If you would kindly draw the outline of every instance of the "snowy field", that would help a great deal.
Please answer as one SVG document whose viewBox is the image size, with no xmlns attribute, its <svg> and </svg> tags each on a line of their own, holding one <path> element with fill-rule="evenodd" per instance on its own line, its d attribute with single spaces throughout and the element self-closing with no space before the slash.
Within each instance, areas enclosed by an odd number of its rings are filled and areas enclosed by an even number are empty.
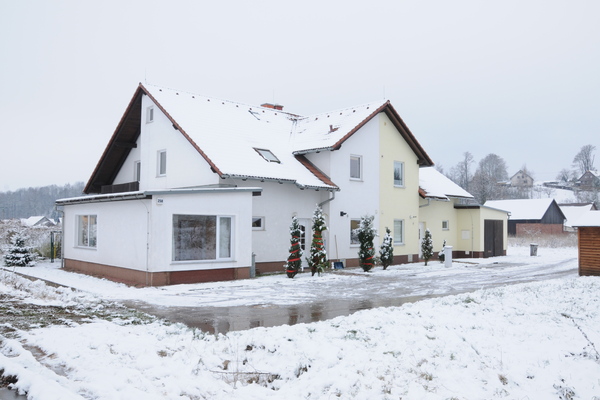
<svg viewBox="0 0 600 400">
<path fill-rule="evenodd" d="M 6 271 L 0 271 L 0 300 L 16 299 L 22 304 L 63 308 L 80 318 L 67 317 L 27 326 L 3 323 L 0 339 L 0 370 L 18 379 L 14 386 L 33 400 L 84 399 L 493 399 L 600 399 L 600 278 L 574 276 L 496 287 L 387 308 L 368 310 L 321 322 L 231 332 L 225 335 L 210 335 L 188 327 L 128 313 L 113 306 L 112 301 L 138 296 L 162 304 L 175 304 L 183 298 L 201 302 L 198 291 L 206 293 L 211 305 L 279 301 L 290 304 L 292 296 L 280 296 L 294 286 L 305 295 L 317 295 L 338 281 L 342 284 L 385 276 L 389 283 L 417 274 L 422 280 L 460 282 L 452 275 L 487 274 L 493 283 L 529 269 L 532 279 L 545 266 L 572 271 L 574 248 L 548 251 L 548 256 L 526 257 L 527 249 L 518 250 L 511 256 L 477 261 L 484 264 L 457 263 L 448 270 L 436 262 L 396 266 L 390 271 L 375 270 L 369 277 L 357 270 L 315 278 L 287 279 L 284 275 L 244 281 L 161 288 L 136 289 L 55 269 L 53 265 L 45 264 L 29 269 L 28 274 L 50 275 L 81 290 L 51 287 L 39 281 L 33 282 Z M 264 289 L 279 283 L 280 297 Z M 552 267 L 561 256 L 567 265 Z M 509 272 L 501 279 L 497 267 Z M 3 312 L 18 312 L 3 307 Z M 255 299 L 264 290 L 264 297 Z"/>
</svg>

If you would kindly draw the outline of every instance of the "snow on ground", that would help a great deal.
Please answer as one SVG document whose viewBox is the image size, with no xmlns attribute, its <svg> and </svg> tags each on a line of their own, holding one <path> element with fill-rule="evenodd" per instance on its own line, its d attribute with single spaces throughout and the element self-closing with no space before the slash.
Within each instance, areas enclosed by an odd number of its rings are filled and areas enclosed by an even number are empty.
<svg viewBox="0 0 600 400">
<path fill-rule="evenodd" d="M 427 266 L 417 263 L 390 266 L 385 272 L 379 266 L 367 273 L 358 268 L 328 273 L 320 277 L 311 277 L 310 273 L 298 274 L 293 280 L 281 275 L 264 276 L 258 279 L 141 288 L 137 288 L 86 275 L 68 272 L 60 269 L 60 263 L 39 263 L 30 268 L 17 268 L 18 272 L 98 295 L 111 300 L 137 300 L 161 306 L 202 306 L 223 307 L 266 304 L 287 305 L 327 298 L 353 298 L 372 295 L 375 289 L 379 294 L 399 288 L 408 295 L 431 295 L 450 294 L 485 286 L 491 283 L 504 284 L 517 280 L 535 280 L 539 276 L 545 277 L 549 273 L 577 273 L 577 248 L 539 248 L 537 257 L 529 257 L 529 247 L 510 247 L 508 256 L 483 259 L 456 259 L 451 268 L 446 268 L 437 260 L 430 260 Z"/>
<path fill-rule="evenodd" d="M 253 329 L 220 335 L 205 334 L 180 324 L 126 319 L 99 319 L 19 330 L 11 337 L 0 337 L 0 369 L 19 378 L 15 387 L 28 393 L 28 399 L 282 399 L 490 399 L 495 398 L 528 399 L 600 399 L 600 277 L 569 277 L 481 290 L 475 292 L 426 300 L 397 307 L 375 309 L 316 323 Z M 87 284 L 86 293 L 51 287 L 0 270 L 0 297 L 10 296 L 38 304 L 77 304 L 94 308 L 105 298 L 116 298 L 130 292 L 146 296 L 146 289 L 131 289 L 99 280 Z M 330 279 L 366 279 L 359 271 L 343 275 L 328 274 L 321 278 L 292 280 L 282 276 L 265 278 L 266 285 L 278 279 L 291 285 L 320 284 Z M 431 278 L 437 271 L 447 276 L 452 270 L 431 262 L 428 267 L 413 265 L 395 266 L 393 273 L 401 277 L 420 268 Z M 516 264 L 554 264 L 554 258 L 526 257 L 524 249 L 521 255 L 508 256 L 501 262 Z M 456 272 L 488 270 L 492 275 L 495 259 L 484 260 L 478 265 L 455 263 Z M 221 283 L 169 288 L 166 293 L 185 295 L 192 288 L 222 288 Z M 87 282 L 86 277 L 71 274 L 72 282 Z M 262 279 L 237 284 L 247 286 Z M 263 284 L 255 284 L 255 295 Z"/>
</svg>

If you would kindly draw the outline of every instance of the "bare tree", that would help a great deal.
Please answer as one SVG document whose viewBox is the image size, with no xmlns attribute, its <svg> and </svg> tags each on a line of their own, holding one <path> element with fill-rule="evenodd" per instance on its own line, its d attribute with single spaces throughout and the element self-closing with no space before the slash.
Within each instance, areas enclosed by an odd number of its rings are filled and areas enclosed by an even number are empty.
<svg viewBox="0 0 600 400">
<path fill-rule="evenodd" d="M 560 170 L 556 178 L 559 182 L 568 182 L 573 180 L 574 176 L 573 171 L 569 170 L 570 169 L 562 168 L 564 169 Z"/>
<path fill-rule="evenodd" d="M 471 166 L 475 160 L 469 151 L 463 153 L 463 159 L 455 166 L 450 169 L 449 179 L 451 179 L 460 186 L 467 191 L 469 191 L 469 186 L 471 181 L 473 177 L 471 171 Z"/>
<path fill-rule="evenodd" d="M 499 184 L 507 180 L 508 176 L 506 163 L 502 158 L 495 154 L 491 153 L 481 160 L 475 173 L 473 179 L 471 192 L 480 203 L 484 204 L 487 200 L 498 199 L 502 198 L 502 186 Z"/>
<path fill-rule="evenodd" d="M 586 171 L 590 170 L 594 170 L 594 163 L 595 155 L 594 157 L 595 146 L 591 145 L 584 145 L 576 155 L 573 160 L 573 166 L 579 169 L 581 175 L 583 175 Z"/>
</svg>

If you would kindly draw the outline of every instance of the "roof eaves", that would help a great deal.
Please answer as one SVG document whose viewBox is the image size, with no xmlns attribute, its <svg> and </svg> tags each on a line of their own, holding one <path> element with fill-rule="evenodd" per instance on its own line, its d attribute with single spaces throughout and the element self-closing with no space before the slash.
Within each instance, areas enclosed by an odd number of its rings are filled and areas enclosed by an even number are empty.
<svg viewBox="0 0 600 400">
<path fill-rule="evenodd" d="M 330 178 L 315 165 L 303 155 L 295 155 L 296 160 L 297 160 L 305 167 L 317 178 L 328 186 L 335 188 L 335 190 L 339 190 L 339 188 L 336 184 L 332 182 Z"/>
<path fill-rule="evenodd" d="M 390 105 L 389 99 L 383 105 L 379 107 L 374 111 L 367 117 L 340 139 L 330 148 L 333 150 L 338 150 L 344 142 L 348 139 L 368 122 L 375 116 L 378 114 L 388 106 Z"/>
<path fill-rule="evenodd" d="M 116 144 L 118 135 L 127 118 L 129 114 L 132 110 L 140 95 L 143 90 L 143 88 L 140 83 L 130 101 L 117 126 L 96 166 L 83 190 L 84 193 L 89 193 L 93 184 L 105 161 L 108 154 L 115 144 Z"/>
</svg>

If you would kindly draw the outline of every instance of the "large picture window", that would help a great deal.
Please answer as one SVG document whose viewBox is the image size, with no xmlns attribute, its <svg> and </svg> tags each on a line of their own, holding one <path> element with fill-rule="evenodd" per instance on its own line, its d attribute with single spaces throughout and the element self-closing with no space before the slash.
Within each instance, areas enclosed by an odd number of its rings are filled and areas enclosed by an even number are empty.
<svg viewBox="0 0 600 400">
<path fill-rule="evenodd" d="M 81 247 L 85 247 L 96 248 L 97 244 L 97 215 L 79 215 L 77 218 L 77 245 Z"/>
<path fill-rule="evenodd" d="M 180 261 L 205 260 L 213 260 L 228 259 L 232 258 L 232 217 L 226 216 L 182 215 L 173 215 L 173 261 Z"/>
</svg>

